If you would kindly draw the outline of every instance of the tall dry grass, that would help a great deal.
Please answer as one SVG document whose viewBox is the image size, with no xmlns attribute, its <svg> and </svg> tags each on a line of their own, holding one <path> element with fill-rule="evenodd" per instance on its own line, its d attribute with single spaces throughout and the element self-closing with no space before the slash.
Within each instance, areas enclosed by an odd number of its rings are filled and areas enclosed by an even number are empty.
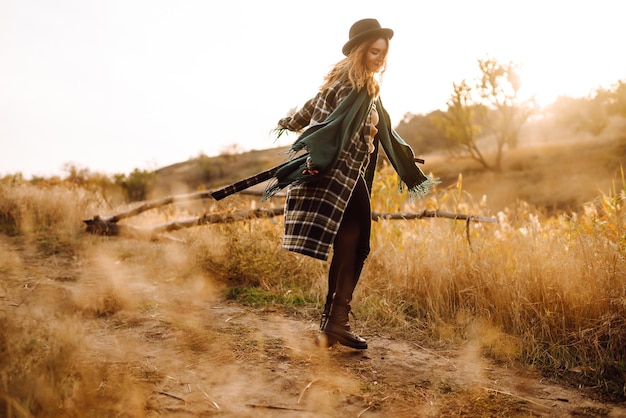
<svg viewBox="0 0 626 418">
<path fill-rule="evenodd" d="M 49 272 L 41 267 L 48 262 L 60 264 L 62 259 L 75 257 L 83 245 L 81 219 L 84 214 L 95 209 L 98 199 L 90 193 L 74 187 L 57 186 L 43 188 L 24 183 L 14 184 L 0 183 L 0 297 L 0 415 L 9 417 L 52 416 L 79 416 L 80 412 L 103 400 L 102 393 L 94 390 L 102 381 L 119 382 L 125 379 L 124 375 L 111 373 L 105 365 L 82 364 L 85 347 L 81 344 L 86 332 L 81 321 L 76 319 L 81 310 L 68 303 L 69 299 L 61 292 L 44 284 L 49 277 L 36 277 L 38 271 Z M 112 405 L 119 401 L 118 395 L 112 393 L 105 396 Z M 69 273 L 58 277 L 63 280 L 75 280 Z M 69 415 L 61 411 L 75 411 Z"/>
<path fill-rule="evenodd" d="M 37 244 L 38 248 L 48 254 L 53 254 L 59 252 L 71 252 L 77 243 L 83 229 L 82 217 L 87 213 L 95 211 L 102 203 L 102 199 L 93 193 L 72 185 L 57 185 L 40 187 L 24 182 L 2 182 L 0 186 L 0 233 L 10 236 L 18 236 L 24 239 Z"/>
<path fill-rule="evenodd" d="M 518 359 L 555 374 L 599 386 L 607 392 L 624 397 L 626 380 L 626 210 L 626 183 L 623 172 L 614 189 L 587 205 L 583 214 L 548 216 L 522 202 L 497 214 L 499 224 L 472 224 L 469 228 L 469 242 L 465 223 L 444 220 L 408 221 L 399 222 L 383 221 L 374 225 L 373 251 L 360 293 L 361 311 L 370 326 L 389 326 L 407 332 L 413 331 L 444 340 L 454 339 L 478 341 L 485 353 L 499 359 Z M 460 178 L 457 187 L 442 191 L 420 204 L 445 210 L 482 214 L 486 202 L 474 202 L 462 192 L 462 182 Z"/>
</svg>

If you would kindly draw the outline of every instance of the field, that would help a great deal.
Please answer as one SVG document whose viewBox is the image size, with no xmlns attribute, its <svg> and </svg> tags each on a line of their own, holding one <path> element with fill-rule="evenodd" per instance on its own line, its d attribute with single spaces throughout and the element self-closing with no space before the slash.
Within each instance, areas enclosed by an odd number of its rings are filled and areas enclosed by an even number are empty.
<svg viewBox="0 0 626 418">
<path fill-rule="evenodd" d="M 442 180 L 441 187 L 429 198 L 409 203 L 395 192 L 395 178 L 388 168 L 382 168 L 375 186 L 373 208 L 380 213 L 432 209 L 498 218 L 498 223 L 464 222 L 447 219 L 383 220 L 374 223 L 371 254 L 355 296 L 353 328 L 368 340 L 369 350 L 357 351 L 338 346 L 326 351 L 314 346 L 328 265 L 281 250 L 281 217 L 199 226 L 150 237 L 142 234 L 107 237 L 85 233 L 83 219 L 114 213 L 98 193 L 73 186 L 43 186 L 6 182 L 0 185 L 0 417 L 196 417 L 200 416 L 253 417 L 429 417 L 626 416 L 626 239 L 624 203 L 626 184 L 621 166 L 626 157 L 626 136 L 526 146 L 508 154 L 503 173 L 482 172 L 470 161 L 428 155 L 426 169 Z M 150 211 L 123 223 L 143 228 L 203 214 L 281 205 L 280 199 L 264 203 L 240 195 L 218 202 L 190 202 Z"/>
</svg>

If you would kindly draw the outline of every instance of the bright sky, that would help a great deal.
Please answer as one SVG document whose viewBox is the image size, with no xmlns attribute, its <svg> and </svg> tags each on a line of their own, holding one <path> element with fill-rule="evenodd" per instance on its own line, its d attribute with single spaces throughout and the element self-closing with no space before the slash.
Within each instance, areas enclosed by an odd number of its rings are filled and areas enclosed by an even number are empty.
<svg viewBox="0 0 626 418">
<path fill-rule="evenodd" d="M 269 132 L 291 107 L 299 106 L 315 94 L 329 68 L 342 57 L 341 50 L 353 22 L 370 16 L 394 30 L 381 96 L 395 124 L 407 113 L 426 113 L 444 107 L 452 91 L 452 83 L 478 76 L 477 60 L 489 56 L 503 63 L 510 61 L 522 64 L 522 84 L 545 105 L 561 94 L 582 98 L 598 87 L 609 87 L 626 76 L 626 56 L 623 52 L 623 8 L 621 0 L 566 1 L 554 0 L 444 0 L 438 1 L 374 0 L 319 0 L 304 2 L 289 0 L 48 0 L 0 0 L 0 176 L 20 172 L 27 177 L 62 175 L 65 162 L 103 174 L 129 173 L 134 169 L 154 169 L 204 154 L 215 155 L 237 143 L 241 150 L 273 148 L 294 141 L 294 135 L 276 144 Z"/>
</svg>

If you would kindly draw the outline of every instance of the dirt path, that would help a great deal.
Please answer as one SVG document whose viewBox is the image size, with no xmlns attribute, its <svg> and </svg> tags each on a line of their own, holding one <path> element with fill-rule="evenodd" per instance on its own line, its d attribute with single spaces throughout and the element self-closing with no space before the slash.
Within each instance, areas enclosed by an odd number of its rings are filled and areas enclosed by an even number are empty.
<svg viewBox="0 0 626 418">
<path fill-rule="evenodd" d="M 475 347 L 465 347 L 455 351 L 435 352 L 414 342 L 395 340 L 384 336 L 365 333 L 370 345 L 369 350 L 359 351 L 337 346 L 328 351 L 318 349 L 313 343 L 317 330 L 316 324 L 290 318 L 277 313 L 264 313 L 236 305 L 216 302 L 208 306 L 183 309 L 187 324 L 176 326 L 168 323 L 166 318 L 180 317 L 173 322 L 182 324 L 181 311 L 170 311 L 166 308 L 130 325 L 118 323 L 99 328 L 94 337 L 103 345 L 101 355 L 111 355 L 107 348 L 121 342 L 133 350 L 122 350 L 120 358 L 111 358 L 112 363 L 128 364 L 135 376 L 144 381 L 148 392 L 148 416 L 174 415 L 179 416 L 214 415 L 240 417 L 254 416 L 287 417 L 359 416 L 363 417 L 518 416 L 626 416 L 626 409 L 620 406 L 599 404 L 576 391 L 545 382 L 540 379 L 509 368 L 498 367 L 481 358 Z M 212 328 L 213 339 L 207 339 L 198 333 L 205 327 Z"/>
<path fill-rule="evenodd" d="M 75 340 L 75 351 L 68 354 L 71 372 L 82 375 L 87 394 L 94 397 L 86 416 L 200 417 L 205 416 L 242 417 L 432 417 L 452 416 L 473 417 L 596 417 L 626 417 L 626 406 L 595 402 L 583 392 L 548 382 L 522 371 L 494 364 L 481 357 L 477 347 L 469 345 L 446 351 L 430 349 L 418 341 L 399 340 L 368 330 L 356 329 L 368 340 L 369 350 L 357 351 L 339 346 L 324 351 L 313 345 L 318 325 L 311 321 L 229 303 L 215 296 L 215 292 L 203 280 L 182 282 L 167 274 L 146 273 L 147 265 L 109 260 L 121 279 L 106 279 L 98 272 L 103 266 L 68 258 L 32 259 L 16 250 L 21 261 L 6 275 L 1 303 L 2 310 L 25 320 L 45 317 L 48 328 L 58 340 Z M 68 402 L 59 416 L 75 416 Z"/>
<path fill-rule="evenodd" d="M 317 349 L 313 343 L 316 332 L 316 324 L 305 323 L 276 314 L 262 314 L 237 306 L 214 304 L 209 312 L 199 309 L 197 314 L 204 315 L 224 333 L 238 336 L 232 345 L 235 349 L 235 360 L 222 363 L 209 358 L 188 359 L 184 367 L 171 367 L 172 360 L 181 358 L 174 348 L 161 343 L 154 353 L 153 365 L 168 377 L 157 384 L 164 392 L 177 394 L 187 400 L 187 404 L 161 395 L 151 398 L 155 412 L 170 408 L 195 415 L 219 407 L 223 414 L 235 416 L 278 416 L 282 417 L 325 416 L 401 417 L 484 416 L 626 416 L 626 409 L 596 403 L 577 392 L 544 382 L 536 376 L 523 376 L 521 372 L 495 366 L 480 358 L 475 348 L 467 347 L 455 352 L 435 352 L 410 341 L 398 341 L 378 335 L 367 335 L 371 347 L 364 352 L 338 346 L 328 351 Z"/>
</svg>

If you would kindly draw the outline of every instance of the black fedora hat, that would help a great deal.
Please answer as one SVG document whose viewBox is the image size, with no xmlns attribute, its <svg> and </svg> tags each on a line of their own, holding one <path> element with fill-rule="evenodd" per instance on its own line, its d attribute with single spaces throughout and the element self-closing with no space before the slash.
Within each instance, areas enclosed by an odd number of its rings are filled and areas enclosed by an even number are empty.
<svg viewBox="0 0 626 418">
<path fill-rule="evenodd" d="M 375 19 L 362 19 L 353 24 L 350 29 L 348 42 L 343 46 L 342 51 L 344 55 L 348 56 L 354 47 L 366 40 L 377 38 L 381 38 L 392 39 L 394 32 L 388 28 L 382 28 L 378 21 Z"/>
</svg>

